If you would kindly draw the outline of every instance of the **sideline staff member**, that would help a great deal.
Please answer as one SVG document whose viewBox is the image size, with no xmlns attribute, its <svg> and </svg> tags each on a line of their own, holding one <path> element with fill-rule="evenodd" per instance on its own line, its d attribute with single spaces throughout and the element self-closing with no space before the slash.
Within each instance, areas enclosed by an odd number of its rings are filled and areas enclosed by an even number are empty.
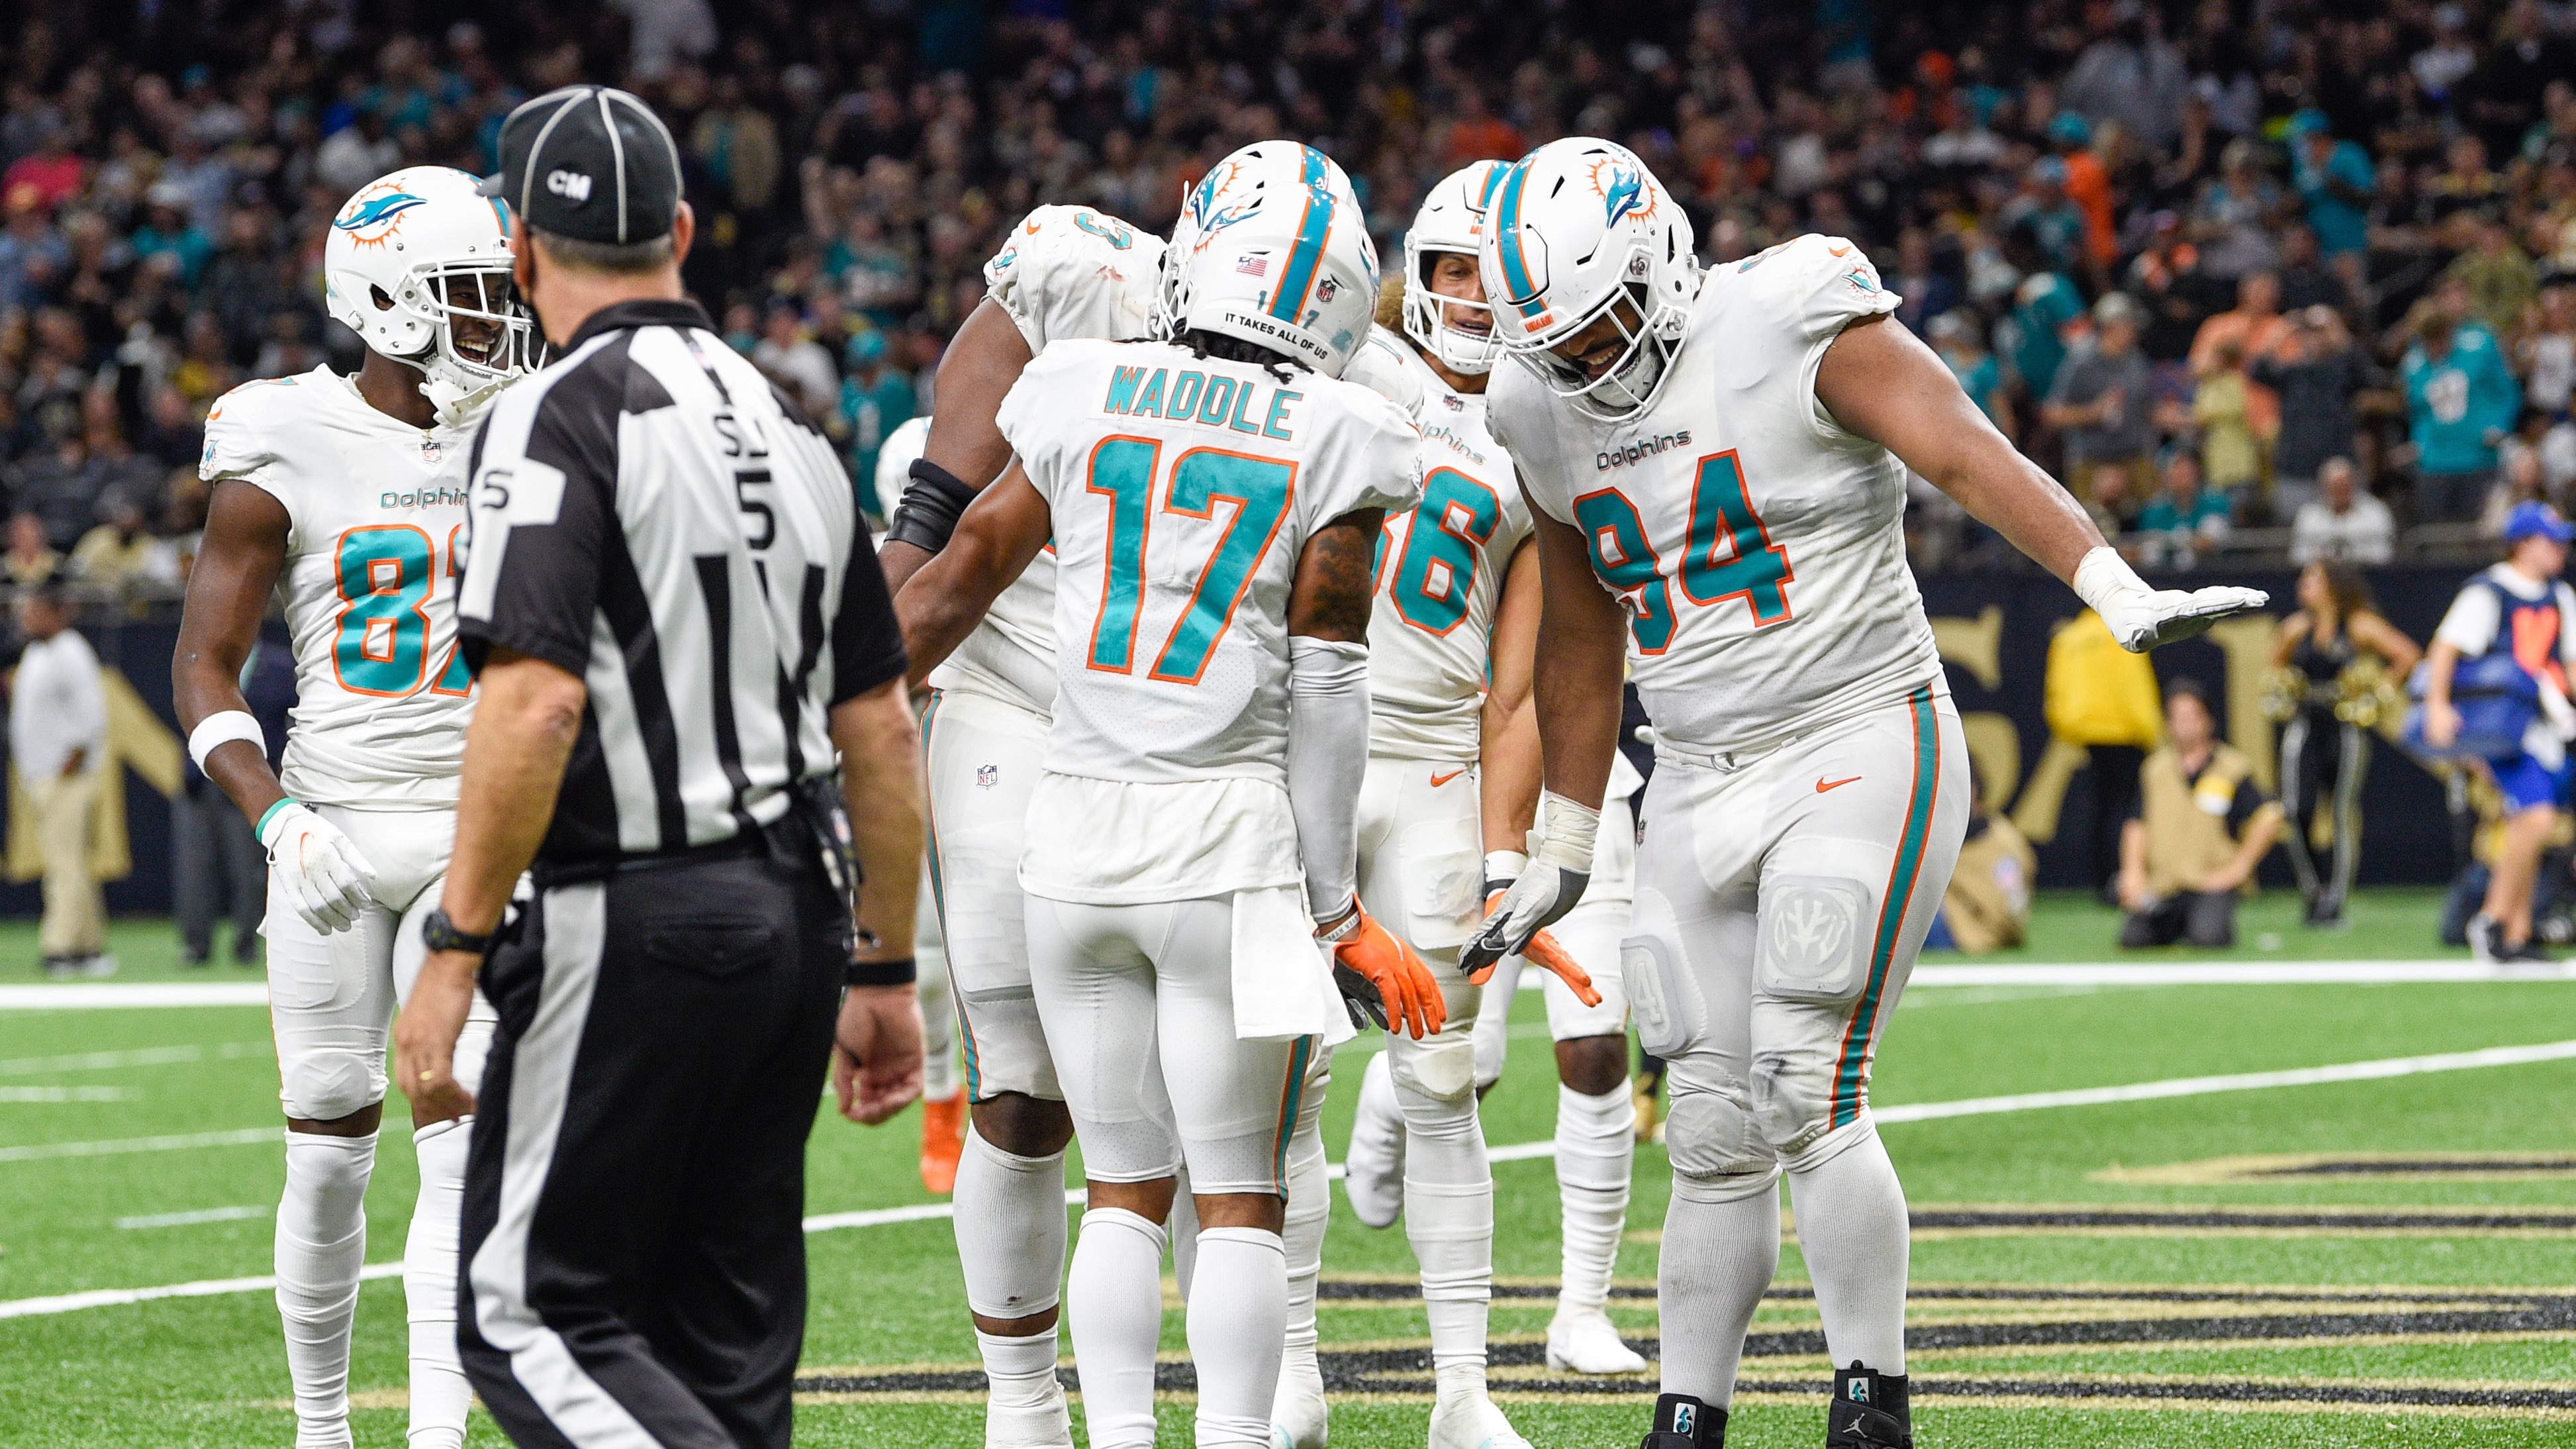
<svg viewBox="0 0 2576 1449">
<path fill-rule="evenodd" d="M 850 483 L 830 445 L 721 340 L 678 278 L 693 228 L 670 135 L 641 102 L 622 91 L 576 86 L 521 105 L 501 130 L 502 174 L 486 187 L 510 208 L 517 276 L 559 358 L 497 401 L 474 448 L 471 547 L 457 612 L 481 695 L 465 748 L 454 857 L 419 984 L 397 1027 L 399 1081 L 418 1105 L 458 1105 L 448 1055 L 486 951 L 485 988 L 499 1013 L 463 1209 L 459 1344 L 473 1385 L 512 1439 L 527 1445 L 787 1446 L 806 1299 L 802 1220 L 804 1152 L 826 1056 L 852 1115 L 883 1121 L 919 1094 L 920 1023 L 908 954 L 887 959 L 875 941 L 909 944 L 921 837 L 918 766 L 898 627 Z M 852 965 L 848 865 L 837 830 L 842 802 L 854 827 L 862 965 Z M 538 893 L 506 930 L 503 907 L 530 863 Z"/>
</svg>

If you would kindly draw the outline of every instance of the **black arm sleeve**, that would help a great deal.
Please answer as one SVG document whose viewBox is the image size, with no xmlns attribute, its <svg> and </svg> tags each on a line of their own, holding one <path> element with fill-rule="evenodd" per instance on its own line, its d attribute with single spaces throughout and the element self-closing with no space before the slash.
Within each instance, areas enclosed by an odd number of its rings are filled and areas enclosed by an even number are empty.
<svg viewBox="0 0 2576 1449">
<path fill-rule="evenodd" d="M 852 545 L 842 584 L 840 601 L 831 625 L 833 672 L 831 703 L 836 705 L 904 675 L 908 665 L 899 625 L 866 522 L 854 515 Z"/>
</svg>

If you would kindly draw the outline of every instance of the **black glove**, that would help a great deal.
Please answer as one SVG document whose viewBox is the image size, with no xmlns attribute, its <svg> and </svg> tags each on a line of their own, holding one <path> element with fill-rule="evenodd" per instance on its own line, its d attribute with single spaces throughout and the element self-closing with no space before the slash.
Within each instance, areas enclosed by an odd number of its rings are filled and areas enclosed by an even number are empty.
<svg viewBox="0 0 2576 1449">
<path fill-rule="evenodd" d="M 1353 1027 L 1358 1029 L 1373 1023 L 1379 1030 L 1389 1030 L 1387 1013 L 1383 996 L 1377 986 L 1366 975 L 1337 961 L 1332 966 L 1334 982 L 1343 999 Z"/>
</svg>

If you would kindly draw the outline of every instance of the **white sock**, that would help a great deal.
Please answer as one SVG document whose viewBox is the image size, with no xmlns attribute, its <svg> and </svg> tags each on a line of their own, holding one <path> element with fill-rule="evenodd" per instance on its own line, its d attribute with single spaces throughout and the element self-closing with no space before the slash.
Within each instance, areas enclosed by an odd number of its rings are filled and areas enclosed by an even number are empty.
<svg viewBox="0 0 2576 1449">
<path fill-rule="evenodd" d="M 994 1147 L 969 1126 L 955 1186 L 953 1226 L 971 1310 L 988 1318 L 1015 1320 L 1041 1313 L 1059 1303 L 1067 1232 L 1063 1151 L 1041 1158 L 1022 1157 Z"/>
<path fill-rule="evenodd" d="M 1270 1414 L 1280 1369 L 1286 1302 L 1286 1259 L 1281 1235 L 1251 1227 L 1202 1229 L 1186 1330 L 1199 1385 L 1195 1443 L 1202 1449 L 1228 1445 L 1265 1449 L 1272 1443 Z"/>
<path fill-rule="evenodd" d="M 347 1386 L 351 1331 L 366 1247 L 365 1196 L 378 1136 L 348 1137 L 289 1131 L 286 1135 L 287 1184 L 277 1216 L 274 1252 L 277 1279 L 276 1299 L 282 1319 L 297 1416 L 299 1449 L 349 1445 Z"/>
<path fill-rule="evenodd" d="M 1291 1140 L 1282 1242 L 1287 1275 L 1285 1346 L 1291 1358 L 1311 1363 L 1318 1342 L 1317 1289 L 1331 1200 L 1327 1158 L 1320 1131 L 1300 1132 Z"/>
<path fill-rule="evenodd" d="M 1812 1155 L 1790 1164 L 1789 1177 L 1802 1254 L 1814 1285 L 1818 1307 L 1834 1364 L 1847 1367 L 1855 1358 L 1881 1375 L 1905 1374 L 1903 1331 L 1909 1259 L 1908 1213 L 1899 1180 L 1873 1125 L 1865 1118 L 1842 1130 L 1851 1134 L 1818 1162 Z"/>
<path fill-rule="evenodd" d="M 1779 1219 L 1776 1183 L 1766 1174 L 1759 1190 L 1725 1201 L 1707 1201 L 1689 1194 L 1715 1195 L 1677 1175 L 1665 1222 L 1659 1281 L 1661 1332 L 1661 1392 L 1690 1395 L 1713 1407 L 1730 1404 L 1747 1331 L 1763 1294 L 1778 1269 Z"/>
<path fill-rule="evenodd" d="M 1481 1396 L 1485 1389 L 1487 1323 L 1490 1303 L 1494 1192 L 1486 1146 L 1471 1093 L 1452 1099 L 1436 1098 L 1399 1082 L 1393 1092 L 1403 1116 L 1407 1142 L 1404 1185 L 1406 1231 L 1418 1262 L 1431 1340 L 1438 1398 L 1445 1403 L 1462 1395 Z"/>
<path fill-rule="evenodd" d="M 976 1333 L 989 1386 L 989 1399 L 994 1408 L 1029 1408 L 1043 1406 L 1053 1398 L 1057 1382 L 1055 1377 L 1059 1347 L 1059 1330 L 1051 1326 L 1033 1335 L 1009 1337 L 980 1332 Z"/>
<path fill-rule="evenodd" d="M 461 1200 L 474 1120 L 468 1117 L 424 1127 L 413 1134 L 419 1173 L 419 1189 L 407 1237 L 403 1272 L 410 1345 L 409 1414 L 408 1438 L 411 1449 L 457 1449 L 463 1442 L 472 1389 L 461 1367 L 457 1338 L 458 1296 L 456 1278 L 459 1251 Z"/>
<path fill-rule="evenodd" d="M 1121 1208 L 1087 1210 L 1072 1258 L 1066 1306 L 1091 1449 L 1153 1449 L 1155 1430 L 1153 1402 L 1155 1353 L 1159 1347 L 1162 1305 L 1160 1272 L 1165 1243 L 1164 1228 Z"/>
<path fill-rule="evenodd" d="M 1593 1309 L 1603 1307 L 1619 1253 L 1630 1194 L 1635 1146 L 1636 1107 L 1625 1082 L 1600 1095 L 1588 1095 L 1560 1084 L 1555 1134 L 1555 1170 L 1560 1190 L 1562 1222 L 1561 1308 Z"/>
</svg>

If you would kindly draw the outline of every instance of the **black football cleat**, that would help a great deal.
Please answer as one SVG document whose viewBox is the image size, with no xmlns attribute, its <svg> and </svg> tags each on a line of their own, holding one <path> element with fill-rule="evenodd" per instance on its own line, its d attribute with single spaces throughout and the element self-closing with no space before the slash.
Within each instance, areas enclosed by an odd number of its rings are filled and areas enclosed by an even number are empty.
<svg viewBox="0 0 2576 1449">
<path fill-rule="evenodd" d="M 1688 1395 L 1664 1394 L 1658 1398 L 1650 1430 L 1644 1439 L 1640 1449 L 1723 1449 L 1727 1410 L 1708 1406 Z"/>
<path fill-rule="evenodd" d="M 1907 1377 L 1875 1374 L 1855 1360 L 1848 1369 L 1836 1370 L 1827 1423 L 1827 1449 L 1913 1449 Z"/>
</svg>

